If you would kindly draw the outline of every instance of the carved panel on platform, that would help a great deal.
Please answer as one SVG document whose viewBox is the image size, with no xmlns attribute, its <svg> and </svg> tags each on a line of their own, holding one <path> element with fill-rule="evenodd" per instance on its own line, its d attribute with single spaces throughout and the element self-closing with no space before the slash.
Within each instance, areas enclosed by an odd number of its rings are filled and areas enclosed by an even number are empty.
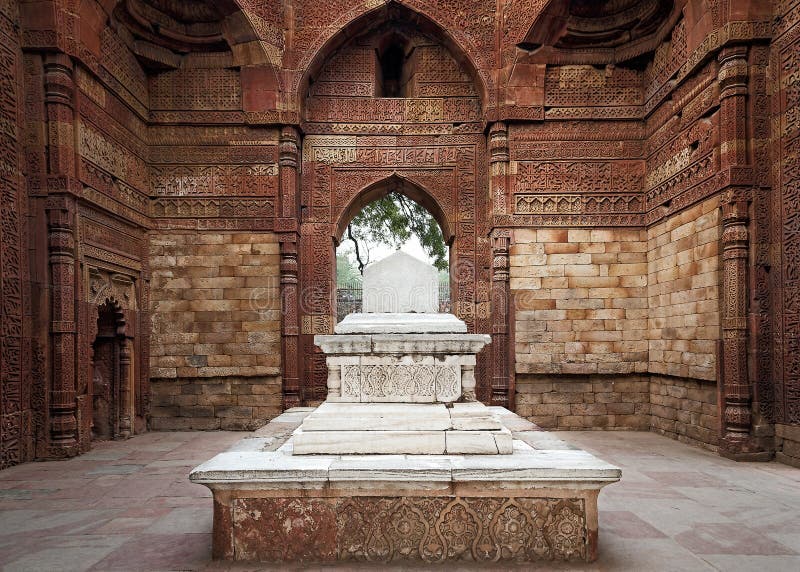
<svg viewBox="0 0 800 572">
<path fill-rule="evenodd" d="M 401 401 L 455 401 L 461 396 L 460 367 L 454 365 L 401 363 L 393 358 L 379 358 L 384 363 L 367 365 L 342 365 L 342 398 L 365 402 L 375 401 L 384 402 Z"/>
<path fill-rule="evenodd" d="M 238 533 L 234 537 L 236 558 L 277 562 L 304 560 L 322 562 L 335 560 L 376 562 L 411 561 L 434 563 L 459 560 L 481 562 L 524 560 L 585 560 L 590 540 L 586 534 L 587 517 L 582 499 L 446 497 L 352 497 L 338 499 L 266 498 L 235 499 L 232 506 L 232 525 L 239 531 L 251 529 L 259 532 L 252 535 Z M 299 535 L 287 533 L 283 523 L 297 519 L 304 523 Z M 260 542 L 269 537 L 273 542 Z"/>
</svg>

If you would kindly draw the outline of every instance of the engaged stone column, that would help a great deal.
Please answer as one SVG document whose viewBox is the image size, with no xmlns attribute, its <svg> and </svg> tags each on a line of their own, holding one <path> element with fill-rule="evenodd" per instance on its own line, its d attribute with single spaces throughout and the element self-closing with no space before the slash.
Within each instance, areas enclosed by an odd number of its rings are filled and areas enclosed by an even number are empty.
<svg viewBox="0 0 800 572">
<path fill-rule="evenodd" d="M 48 190 L 49 194 L 46 204 L 50 274 L 51 317 L 50 330 L 52 350 L 50 417 L 51 454 L 55 456 L 69 456 L 77 454 L 76 385 L 75 353 L 76 349 L 75 270 L 75 200 L 73 194 L 76 187 L 75 172 L 74 103 L 74 90 L 73 65 L 68 55 L 53 54 L 46 57 L 44 68 L 46 114 L 47 118 Z"/>
<path fill-rule="evenodd" d="M 298 242 L 299 236 L 298 215 L 298 191 L 297 187 L 299 134 L 296 128 L 288 126 L 281 130 L 279 148 L 280 186 L 280 214 L 276 222 L 276 231 L 280 231 L 280 271 L 281 313 L 283 401 L 284 409 L 300 405 L 299 360 L 299 317 Z"/>
<path fill-rule="evenodd" d="M 51 322 L 52 364 L 52 384 L 50 404 L 50 425 L 52 445 L 52 453 L 58 456 L 77 454 L 75 398 L 75 342 L 76 332 L 74 295 L 75 291 L 75 246 L 73 221 L 75 206 L 71 196 L 49 197 L 47 205 L 49 258 L 51 277 Z"/>
<path fill-rule="evenodd" d="M 720 66 L 718 77 L 720 88 L 720 170 L 724 175 L 722 255 L 723 259 L 723 310 L 722 319 L 723 341 L 720 415 L 722 419 L 722 433 L 720 443 L 720 454 L 742 460 L 766 460 L 770 456 L 751 435 L 752 415 L 752 395 L 748 362 L 748 267 L 750 235 L 748 229 L 753 173 L 747 149 L 747 113 L 748 75 L 747 46 L 732 46 L 721 50 L 718 59 Z"/>
<path fill-rule="evenodd" d="M 131 388 L 132 380 L 130 375 L 131 357 L 131 340 L 127 337 L 123 336 L 120 340 L 119 349 L 119 396 L 120 400 L 119 407 L 119 438 L 127 439 L 131 434 Z M 120 328 L 124 330 L 124 321 Z"/>
<path fill-rule="evenodd" d="M 494 229 L 491 234 L 492 257 L 491 309 L 492 315 L 492 335 L 493 339 L 491 365 L 492 378 L 490 404 L 513 408 L 513 378 L 510 371 L 509 334 L 508 322 L 510 318 L 509 259 L 510 231 L 506 229 Z M 490 161 L 490 191 L 492 200 L 493 216 L 507 214 L 509 153 L 508 140 L 508 130 L 505 123 L 497 122 L 491 126 L 489 137 Z"/>
<path fill-rule="evenodd" d="M 493 266 L 492 270 L 492 385 L 491 404 L 509 407 L 513 407 L 513 401 L 509 365 L 509 339 L 508 330 L 510 289 L 509 288 L 509 261 L 510 229 L 495 229 L 492 233 Z"/>
</svg>

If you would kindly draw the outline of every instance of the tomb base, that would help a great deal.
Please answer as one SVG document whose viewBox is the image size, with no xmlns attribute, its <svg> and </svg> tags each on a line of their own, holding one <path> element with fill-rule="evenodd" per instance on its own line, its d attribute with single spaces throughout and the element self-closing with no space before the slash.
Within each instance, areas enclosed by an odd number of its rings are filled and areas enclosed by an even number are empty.
<svg viewBox="0 0 800 572">
<path fill-rule="evenodd" d="M 290 435 L 309 411 L 286 412 L 251 437 L 193 470 L 189 478 L 210 488 L 214 498 L 213 554 L 216 559 L 273 562 L 329 562 L 350 561 L 427 563 L 476 561 L 595 560 L 598 548 L 597 496 L 602 487 L 620 479 L 620 470 L 583 451 L 572 448 L 506 410 L 492 407 L 493 414 L 513 432 L 513 455 L 292 455 L 295 437 Z"/>
</svg>

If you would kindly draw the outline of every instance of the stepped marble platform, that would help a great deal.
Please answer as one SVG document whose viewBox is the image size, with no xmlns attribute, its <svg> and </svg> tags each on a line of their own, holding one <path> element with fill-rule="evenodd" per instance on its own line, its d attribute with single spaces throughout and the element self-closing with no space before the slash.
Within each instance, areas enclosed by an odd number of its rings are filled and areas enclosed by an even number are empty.
<svg viewBox="0 0 800 572">
<path fill-rule="evenodd" d="M 325 402 L 306 418 L 293 438 L 293 455 L 320 454 L 424 454 L 433 455 L 456 454 L 512 454 L 512 436 L 490 412 L 486 406 L 479 402 L 455 403 L 448 407 L 442 403 L 421 404 L 403 403 L 345 403 Z"/>
<path fill-rule="evenodd" d="M 565 443 L 501 407 L 487 407 L 488 415 L 512 434 L 512 455 L 396 455 L 296 454 L 299 425 L 306 419 L 312 428 L 320 409 L 291 409 L 231 449 L 193 469 L 190 480 L 210 487 L 214 498 L 213 556 L 218 559 L 277 562 L 321 562 L 350 561 L 430 563 L 449 561 L 473 561 L 594 560 L 598 547 L 597 497 L 601 487 L 619 480 L 621 470 Z M 426 426 L 443 427 L 447 421 L 441 414 Z"/>
</svg>

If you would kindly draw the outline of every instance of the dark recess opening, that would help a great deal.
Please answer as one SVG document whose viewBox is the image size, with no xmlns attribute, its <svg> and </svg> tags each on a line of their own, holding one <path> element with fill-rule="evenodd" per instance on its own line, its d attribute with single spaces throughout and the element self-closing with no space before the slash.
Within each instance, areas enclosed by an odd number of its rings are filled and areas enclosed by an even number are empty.
<svg viewBox="0 0 800 572">
<path fill-rule="evenodd" d="M 382 76 L 382 97 L 405 97 L 403 90 L 403 69 L 405 61 L 405 49 L 396 41 L 392 41 L 381 54 L 380 61 Z"/>
</svg>

